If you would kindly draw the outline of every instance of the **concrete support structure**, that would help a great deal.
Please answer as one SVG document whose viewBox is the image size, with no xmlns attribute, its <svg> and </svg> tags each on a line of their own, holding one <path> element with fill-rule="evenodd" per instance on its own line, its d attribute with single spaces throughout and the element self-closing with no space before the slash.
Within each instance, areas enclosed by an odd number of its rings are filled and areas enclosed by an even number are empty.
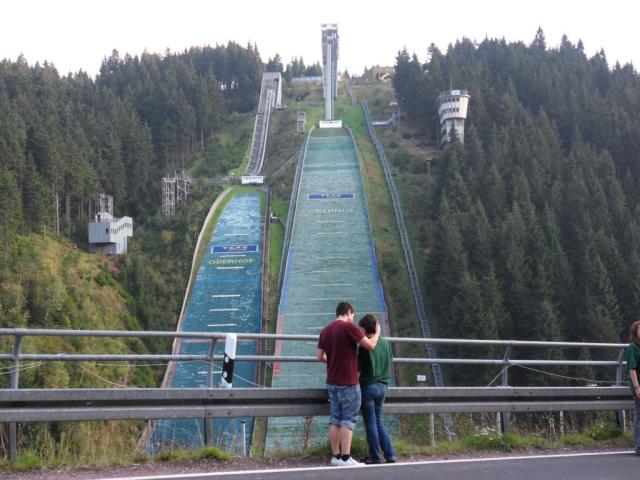
<svg viewBox="0 0 640 480">
<path fill-rule="evenodd" d="M 448 90 L 442 92 L 438 97 L 438 110 L 440 121 L 441 134 L 440 137 L 440 144 L 443 145 L 449 142 L 451 134 L 451 130 L 455 128 L 459 141 L 464 144 L 464 124 L 467 116 L 468 104 L 470 96 L 466 90 Z"/>
<path fill-rule="evenodd" d="M 333 102 L 337 96 L 337 89 L 338 79 L 337 75 L 338 45 L 339 38 L 337 28 L 337 24 L 322 24 L 322 45 L 323 67 L 323 86 L 325 102 L 325 121 L 334 120 Z"/>
</svg>

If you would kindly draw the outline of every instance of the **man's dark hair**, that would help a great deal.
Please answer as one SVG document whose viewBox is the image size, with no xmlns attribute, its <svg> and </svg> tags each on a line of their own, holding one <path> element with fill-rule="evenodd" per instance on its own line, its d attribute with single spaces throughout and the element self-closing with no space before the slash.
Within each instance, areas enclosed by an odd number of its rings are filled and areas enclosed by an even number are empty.
<svg viewBox="0 0 640 480">
<path fill-rule="evenodd" d="M 343 301 L 338 304 L 336 308 L 336 316 L 342 316 L 347 315 L 351 312 L 355 312 L 355 309 L 347 302 Z"/>
<path fill-rule="evenodd" d="M 367 334 L 374 334 L 376 330 L 377 318 L 372 314 L 367 314 L 361 318 L 359 322 L 359 326 L 363 328 Z"/>
</svg>

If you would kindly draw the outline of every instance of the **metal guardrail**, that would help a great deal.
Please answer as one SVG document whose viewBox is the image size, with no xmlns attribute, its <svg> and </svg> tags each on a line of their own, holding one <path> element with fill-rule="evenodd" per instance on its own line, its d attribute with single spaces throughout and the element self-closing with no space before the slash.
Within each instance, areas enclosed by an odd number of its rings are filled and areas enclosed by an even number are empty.
<svg viewBox="0 0 640 480">
<path fill-rule="evenodd" d="M 0 390 L 0 421 L 8 421 L 9 458 L 16 458 L 16 422 L 30 419 L 67 420 L 78 414 L 77 419 L 87 419 L 82 412 L 102 401 L 125 402 L 101 407 L 100 419 L 121 418 L 168 418 L 162 415 L 177 415 L 179 407 L 171 407 L 172 413 L 162 412 L 169 408 L 168 403 L 143 414 L 145 406 L 136 407 L 132 402 L 142 398 L 148 407 L 163 398 L 168 401 L 177 398 L 191 404 L 188 417 L 241 416 L 226 403 L 226 410 L 216 403 L 217 410 L 207 403 L 193 406 L 193 402 L 201 402 L 208 398 L 240 398 L 244 395 L 256 395 L 256 399 L 268 394 L 250 392 L 283 391 L 287 389 L 237 389 L 223 395 L 224 390 L 198 389 L 196 394 L 189 389 L 99 389 L 97 398 L 91 397 L 93 389 L 81 390 L 19 390 L 20 365 L 22 361 L 125 361 L 129 362 L 152 361 L 202 361 L 208 363 L 208 376 L 213 374 L 213 361 L 222 360 L 223 355 L 214 355 L 215 343 L 225 338 L 228 333 L 216 332 L 184 332 L 2 328 L 0 337 L 14 337 L 11 353 L 0 353 L 0 362 L 12 362 L 10 369 L 10 389 Z M 628 388 L 582 389 L 574 387 L 564 391 L 565 398 L 560 398 L 558 389 L 548 390 L 531 388 L 507 390 L 509 366 L 585 366 L 616 367 L 615 386 L 622 386 L 626 344 L 614 343 L 595 343 L 423 338 L 409 338 L 387 337 L 391 343 L 413 343 L 430 345 L 483 346 L 500 346 L 506 350 L 501 359 L 479 358 L 394 358 L 394 363 L 481 365 L 501 366 L 502 386 L 487 389 L 492 392 L 511 392 L 515 395 L 537 397 L 533 403 L 515 403 L 514 398 L 498 398 L 501 393 L 491 393 L 492 402 L 480 402 L 480 390 L 441 388 L 421 389 L 423 406 L 410 405 L 422 403 L 416 400 L 408 401 L 409 393 L 390 393 L 388 413 L 404 413 L 468 411 L 529 411 L 627 409 L 631 403 L 623 397 L 629 395 Z M 169 338 L 210 343 L 209 355 L 156 354 L 22 353 L 22 344 L 26 337 L 70 337 L 153 338 Z M 614 349 L 618 351 L 617 359 L 598 361 L 576 360 L 513 359 L 513 350 L 524 348 L 579 348 Z M 295 416 L 316 414 L 318 406 L 298 405 L 300 398 L 325 399 L 318 389 L 301 389 L 294 398 L 285 394 L 286 411 Z M 317 341 L 318 335 L 300 335 L 237 333 L 237 340 L 244 341 L 283 340 L 288 341 Z M 236 361 L 275 362 L 317 362 L 314 356 L 236 355 Z M 251 401 L 252 409 L 243 411 L 249 416 L 280 415 L 281 407 L 271 409 L 267 403 L 264 411 Z M 427 399 L 443 398 L 453 392 L 476 392 L 463 401 L 458 393 L 459 405 L 452 401 L 444 404 Z M 403 401 L 393 406 L 396 396 L 403 397 Z M 411 390 L 399 388 L 390 392 L 410 392 Z M 571 392 L 579 397 L 566 398 L 566 392 Z M 618 392 L 622 397 L 611 398 L 611 392 Z M 327 404 L 323 403 L 321 412 L 326 412 Z M 533 392 L 548 392 L 545 397 Z"/>
<path fill-rule="evenodd" d="M 178 389 L 42 389 L 0 390 L 0 422 L 73 421 L 102 420 L 200 418 L 241 417 L 316 416 L 329 414 L 327 391 L 323 388 L 277 388 L 269 389 L 251 388 L 235 389 L 182 388 Z M 628 387 L 473 387 L 438 388 L 430 387 L 390 387 L 385 402 L 385 412 L 392 414 L 499 412 L 536 412 L 634 409 Z"/>
</svg>

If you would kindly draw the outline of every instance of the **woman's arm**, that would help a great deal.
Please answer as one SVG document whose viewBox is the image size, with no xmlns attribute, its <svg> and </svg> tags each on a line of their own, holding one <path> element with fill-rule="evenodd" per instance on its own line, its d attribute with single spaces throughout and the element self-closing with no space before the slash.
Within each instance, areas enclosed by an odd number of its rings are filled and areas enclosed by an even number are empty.
<svg viewBox="0 0 640 480">
<path fill-rule="evenodd" d="M 640 385 L 638 377 L 637 370 L 633 369 L 631 370 L 630 371 L 630 379 L 631 379 L 634 390 L 634 394 L 638 397 L 640 398 Z"/>
</svg>

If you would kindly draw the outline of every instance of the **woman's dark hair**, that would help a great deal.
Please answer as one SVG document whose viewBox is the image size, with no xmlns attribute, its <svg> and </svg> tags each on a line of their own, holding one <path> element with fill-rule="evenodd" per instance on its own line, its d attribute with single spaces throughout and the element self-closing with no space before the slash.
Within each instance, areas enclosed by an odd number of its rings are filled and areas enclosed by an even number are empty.
<svg viewBox="0 0 640 480">
<path fill-rule="evenodd" d="M 630 342 L 632 342 L 640 346 L 640 321 L 635 321 L 637 322 L 632 323 L 630 329 L 630 334 L 629 338 Z"/>
<path fill-rule="evenodd" d="M 376 330 L 377 318 L 372 314 L 368 314 L 364 316 L 359 320 L 359 326 L 363 328 L 367 334 L 374 334 Z"/>
</svg>

